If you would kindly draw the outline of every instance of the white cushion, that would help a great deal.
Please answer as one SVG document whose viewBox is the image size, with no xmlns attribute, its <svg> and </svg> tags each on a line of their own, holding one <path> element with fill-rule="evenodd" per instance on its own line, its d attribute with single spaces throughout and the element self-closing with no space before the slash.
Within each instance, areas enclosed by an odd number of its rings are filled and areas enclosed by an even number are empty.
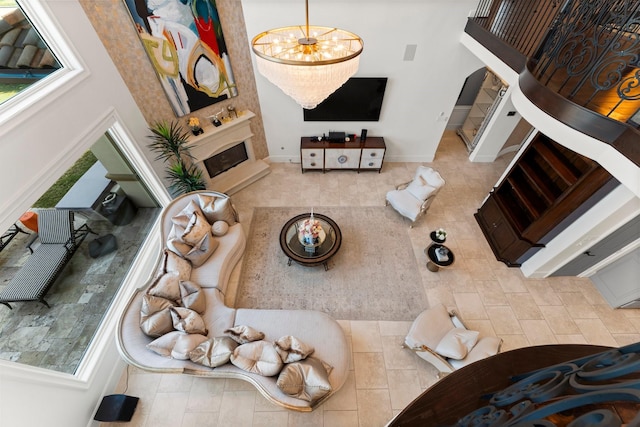
<svg viewBox="0 0 640 427">
<path fill-rule="evenodd" d="M 416 171 L 415 178 L 422 177 L 427 184 L 434 187 L 438 189 L 444 186 L 445 182 L 439 173 L 433 169 L 429 167 L 423 166 L 419 166 Z"/>
<path fill-rule="evenodd" d="M 153 283 L 150 286 L 147 292 L 148 294 L 175 302 L 179 301 L 181 296 L 179 287 L 180 275 L 177 271 L 165 273 L 155 278 Z"/>
<path fill-rule="evenodd" d="M 184 242 L 192 246 L 196 246 L 203 240 L 204 236 L 212 234 L 211 226 L 204 216 L 203 212 L 195 211 L 192 215 L 189 222 L 182 235 L 180 236 Z"/>
<path fill-rule="evenodd" d="M 399 213 L 403 216 L 413 221 L 415 221 L 420 213 L 420 209 L 422 205 L 422 201 L 413 196 L 412 194 L 405 190 L 392 190 L 387 193 L 386 198 L 390 205 Z"/>
<path fill-rule="evenodd" d="M 147 335 L 153 337 L 158 337 L 171 331 L 174 329 L 170 309 L 173 305 L 173 302 L 160 297 L 144 294 L 142 297 L 142 302 L 140 312 L 140 329 Z"/>
<path fill-rule="evenodd" d="M 478 339 L 479 332 L 460 328 L 453 328 L 439 342 L 435 349 L 436 353 L 437 353 L 444 357 L 460 360 L 466 357 L 468 353 L 476 343 Z"/>
<path fill-rule="evenodd" d="M 423 178 L 419 176 L 416 178 L 407 186 L 406 190 L 415 197 L 423 202 L 425 200 L 437 191 L 437 188 L 427 184 Z"/>
<path fill-rule="evenodd" d="M 277 386 L 283 393 L 314 403 L 332 390 L 328 372 L 332 368 L 316 358 L 308 358 L 304 360 L 288 364 L 283 368 L 277 380 Z"/>
<path fill-rule="evenodd" d="M 208 332 L 205 324 L 201 316 L 196 311 L 182 307 L 170 307 L 170 311 L 174 329 L 192 334 L 200 334 L 207 335 Z"/>
<path fill-rule="evenodd" d="M 202 315 L 206 309 L 206 297 L 201 287 L 196 283 L 186 280 L 188 281 L 180 281 L 181 305 L 186 308 L 193 310 Z"/>
<path fill-rule="evenodd" d="M 289 335 L 290 336 L 284 336 L 275 341 L 274 345 L 283 362 L 286 363 L 290 363 L 304 359 L 314 352 L 314 348 L 304 343 L 297 338 Z"/>
<path fill-rule="evenodd" d="M 219 237 L 223 236 L 227 233 L 229 229 L 229 224 L 225 221 L 219 220 L 214 222 L 211 226 L 211 230 L 213 235 Z"/>
<path fill-rule="evenodd" d="M 173 331 L 163 335 L 147 345 L 147 348 L 163 356 L 181 360 L 185 360 L 189 359 L 189 353 L 202 343 L 207 340 L 207 336 L 196 334 L 189 334 L 177 331 Z"/>
<path fill-rule="evenodd" d="M 441 340 L 454 326 L 447 310 L 441 303 L 422 312 L 418 316 L 414 321 L 405 339 L 405 344 L 411 348 L 418 348 L 424 345 L 431 349 L 435 349 Z"/>
<path fill-rule="evenodd" d="M 265 334 L 249 326 L 245 325 L 239 325 L 232 328 L 230 328 L 224 331 L 226 336 L 228 336 L 239 344 L 243 344 L 255 341 L 262 340 L 265 338 Z"/>
<path fill-rule="evenodd" d="M 246 343 L 238 346 L 234 351 L 230 358 L 231 363 L 241 369 L 264 376 L 273 376 L 278 374 L 281 370 L 284 364 L 281 359 L 276 350 L 271 342 L 260 340 Z"/>
<path fill-rule="evenodd" d="M 450 359 L 449 362 L 456 370 L 471 363 L 494 355 L 499 352 L 502 341 L 502 339 L 494 336 L 488 336 L 480 339 L 470 352 L 468 354 L 466 358 L 459 360 Z"/>
<path fill-rule="evenodd" d="M 238 345 L 235 341 L 228 337 L 213 337 L 201 343 L 188 354 L 191 361 L 210 367 L 217 367 L 225 364 L 229 362 L 231 356 Z"/>
</svg>

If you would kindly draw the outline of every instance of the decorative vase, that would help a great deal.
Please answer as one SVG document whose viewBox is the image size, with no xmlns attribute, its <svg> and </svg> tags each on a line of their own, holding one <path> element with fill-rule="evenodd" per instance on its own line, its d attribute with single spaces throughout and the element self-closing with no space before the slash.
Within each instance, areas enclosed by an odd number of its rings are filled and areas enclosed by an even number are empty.
<svg viewBox="0 0 640 427">
<path fill-rule="evenodd" d="M 214 126 L 218 127 L 222 125 L 222 122 L 217 118 L 219 117 L 215 116 L 212 118 L 212 122 Z"/>
<path fill-rule="evenodd" d="M 301 244 L 306 247 L 312 249 L 322 244 L 326 238 L 326 234 L 319 221 L 310 216 L 309 218 L 302 221 L 298 224 L 298 237 Z"/>
<path fill-rule="evenodd" d="M 203 133 L 203 129 L 199 127 L 192 127 L 191 130 L 193 134 L 194 135 L 196 136 L 201 134 Z"/>
</svg>

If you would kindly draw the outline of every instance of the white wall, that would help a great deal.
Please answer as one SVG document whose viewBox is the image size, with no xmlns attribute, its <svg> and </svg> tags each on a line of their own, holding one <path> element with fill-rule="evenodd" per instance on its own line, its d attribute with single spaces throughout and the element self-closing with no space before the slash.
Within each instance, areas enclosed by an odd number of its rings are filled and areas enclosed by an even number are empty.
<svg viewBox="0 0 640 427">
<path fill-rule="evenodd" d="M 47 100 L 16 116 L 0 115 L 0 148 L 3 160 L 0 176 L 0 228 L 5 230 L 85 151 L 108 129 L 117 129 L 119 138 L 145 141 L 147 126 L 138 108 L 86 17 L 82 8 L 75 0 L 30 0 L 24 5 L 38 21 L 52 19 L 44 24 L 50 30 L 55 27 L 64 28 L 64 33 L 55 35 L 66 39 L 66 46 L 55 43 L 54 50 L 82 58 L 72 81 L 47 96 Z M 71 427 L 88 425 L 103 395 L 112 390 L 122 371 L 123 365 L 117 353 L 114 339 L 115 319 L 111 313 L 104 336 L 98 338 L 104 347 L 90 353 L 89 364 L 82 366 L 77 376 L 58 373 L 0 360 L 0 426 L 50 426 Z M 153 166 L 139 158 L 145 178 L 160 202 L 164 201 L 161 185 L 149 173 Z M 139 274 L 150 273 L 142 260 L 135 270 Z M 135 155 L 136 147 L 129 147 L 129 155 Z M 115 298 L 122 303 L 123 294 Z M 128 280 L 129 287 L 136 280 Z"/>
<path fill-rule="evenodd" d="M 359 134 L 362 128 L 368 129 L 368 135 L 384 137 L 387 145 L 386 161 L 431 162 L 447 122 L 436 120 L 442 111 L 447 118 L 451 113 L 466 77 L 484 65 L 460 43 L 467 16 L 477 2 L 473 0 L 451 2 L 438 0 L 408 1 L 352 1 L 309 1 L 309 19 L 311 25 L 334 26 L 353 32 L 363 38 L 364 46 L 357 77 L 389 77 L 379 122 L 303 122 L 302 108 L 255 70 L 258 90 L 271 162 L 299 161 L 300 136 L 320 135 L 331 130 Z M 265 1 L 260 0 L 242 0 L 249 41 L 263 30 L 305 23 L 304 1 L 296 0 Z M 402 61 L 406 44 L 417 44 L 415 61 Z"/>
</svg>

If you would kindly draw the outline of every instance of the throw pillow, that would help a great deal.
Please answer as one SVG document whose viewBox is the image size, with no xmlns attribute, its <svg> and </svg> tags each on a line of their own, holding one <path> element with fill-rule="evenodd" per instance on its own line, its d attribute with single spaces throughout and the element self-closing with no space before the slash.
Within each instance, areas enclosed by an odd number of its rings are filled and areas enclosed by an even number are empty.
<svg viewBox="0 0 640 427">
<path fill-rule="evenodd" d="M 152 337 L 158 337 L 169 332 L 174 330 L 170 309 L 173 305 L 172 302 L 163 298 L 145 294 L 143 297 L 141 309 L 140 327 L 145 334 Z"/>
<path fill-rule="evenodd" d="M 207 340 L 207 336 L 196 334 L 189 334 L 178 331 L 174 331 L 166 334 L 147 344 L 147 348 L 162 356 L 169 357 L 180 360 L 188 360 L 190 352 L 203 342 Z"/>
<path fill-rule="evenodd" d="M 167 272 L 157 277 L 148 289 L 147 294 L 159 297 L 175 302 L 180 301 L 180 293 L 179 284 L 180 278 L 178 272 Z"/>
<path fill-rule="evenodd" d="M 167 246 L 181 256 L 190 261 L 193 267 L 199 267 L 212 255 L 219 245 L 219 242 L 213 238 L 213 236 L 209 233 L 202 237 L 202 240 L 195 245 L 190 245 L 184 242 L 180 238 L 174 237 L 170 238 L 167 242 Z"/>
<path fill-rule="evenodd" d="M 181 305 L 186 308 L 193 310 L 200 314 L 203 314 L 206 308 L 206 297 L 201 287 L 193 281 L 180 281 Z"/>
<path fill-rule="evenodd" d="M 231 199 L 227 197 L 218 197 L 199 194 L 198 197 L 200 207 L 209 223 L 213 224 L 215 222 L 221 220 L 226 222 L 230 225 L 234 225 L 237 221 L 237 214 L 231 202 Z"/>
<path fill-rule="evenodd" d="M 274 345 L 283 362 L 286 363 L 290 363 L 302 360 L 314 352 L 314 348 L 302 342 L 294 336 L 284 336 L 275 341 Z"/>
<path fill-rule="evenodd" d="M 186 229 L 192 217 L 194 212 L 201 211 L 200 207 L 192 198 L 189 202 L 178 215 L 172 217 L 173 224 L 178 226 L 182 228 L 182 229 Z"/>
<path fill-rule="evenodd" d="M 230 358 L 231 363 L 241 369 L 249 372 L 264 376 L 275 376 L 280 372 L 283 366 L 283 362 L 273 346 L 273 343 L 261 340 L 255 341 L 240 345 L 236 348 Z"/>
<path fill-rule="evenodd" d="M 265 336 L 264 333 L 260 332 L 249 326 L 244 325 L 240 325 L 225 330 L 224 333 L 235 341 L 240 344 L 244 344 L 246 343 L 264 339 Z"/>
<path fill-rule="evenodd" d="M 420 200 L 425 200 L 433 194 L 437 189 L 434 187 L 427 184 L 422 177 L 419 176 L 410 183 L 407 188 L 407 191 L 415 197 Z"/>
<path fill-rule="evenodd" d="M 469 351 L 470 351 L 477 342 L 479 333 L 478 331 L 473 331 L 461 328 L 454 328 L 447 333 L 441 340 L 435 348 L 435 352 L 444 357 L 459 360 L 464 359 Z"/>
<path fill-rule="evenodd" d="M 190 261 L 182 257 L 169 249 L 165 249 L 163 252 L 163 256 L 162 269 L 161 273 L 172 272 L 177 272 L 180 280 L 189 280 L 191 273 L 192 266 Z"/>
<path fill-rule="evenodd" d="M 181 237 L 184 242 L 192 246 L 198 245 L 206 235 L 211 235 L 211 225 L 200 211 L 195 211 L 190 220 Z"/>
<path fill-rule="evenodd" d="M 183 307 L 171 307 L 170 310 L 174 329 L 193 334 L 200 334 L 207 335 L 208 332 L 203 319 L 197 312 Z"/>
<path fill-rule="evenodd" d="M 316 358 L 310 357 L 305 360 L 288 364 L 283 368 L 277 380 L 277 385 L 282 392 L 290 396 L 298 398 L 314 403 L 329 393 L 332 389 L 329 379 L 329 372 L 331 368 L 323 362 Z"/>
<path fill-rule="evenodd" d="M 230 358 L 234 351 L 238 346 L 238 343 L 227 336 L 210 338 L 201 343 L 188 354 L 191 361 L 213 368 L 223 365 L 229 362 Z"/>
<path fill-rule="evenodd" d="M 212 231 L 212 234 L 217 237 L 219 237 L 223 236 L 228 232 L 229 228 L 229 226 L 227 222 L 220 220 L 214 222 L 211 227 Z"/>
</svg>

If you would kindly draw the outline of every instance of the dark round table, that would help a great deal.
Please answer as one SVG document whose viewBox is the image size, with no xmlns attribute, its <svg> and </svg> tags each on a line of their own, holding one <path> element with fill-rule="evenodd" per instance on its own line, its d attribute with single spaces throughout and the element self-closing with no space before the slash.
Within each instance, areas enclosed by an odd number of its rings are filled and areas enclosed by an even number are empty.
<svg viewBox="0 0 640 427">
<path fill-rule="evenodd" d="M 427 261 L 426 265 L 429 271 L 436 272 L 442 267 L 448 267 L 454 263 L 455 259 L 453 252 L 447 247 L 441 244 L 434 243 L 429 246 L 424 251 L 427 256 Z M 448 253 L 448 259 L 441 261 L 437 258 L 436 250 L 441 247 L 447 249 Z"/>
<path fill-rule="evenodd" d="M 324 265 L 325 270 L 329 270 L 327 262 L 337 253 L 341 245 L 342 235 L 339 227 L 332 219 L 324 215 L 314 213 L 314 218 L 319 221 L 326 235 L 325 240 L 319 245 L 313 248 L 306 247 L 300 241 L 298 237 L 298 224 L 304 220 L 310 218 L 311 213 L 303 213 L 292 218 L 286 222 L 281 231 L 280 236 L 280 244 L 283 251 L 288 258 L 288 266 L 293 261 L 304 266 L 313 266 Z"/>
</svg>

